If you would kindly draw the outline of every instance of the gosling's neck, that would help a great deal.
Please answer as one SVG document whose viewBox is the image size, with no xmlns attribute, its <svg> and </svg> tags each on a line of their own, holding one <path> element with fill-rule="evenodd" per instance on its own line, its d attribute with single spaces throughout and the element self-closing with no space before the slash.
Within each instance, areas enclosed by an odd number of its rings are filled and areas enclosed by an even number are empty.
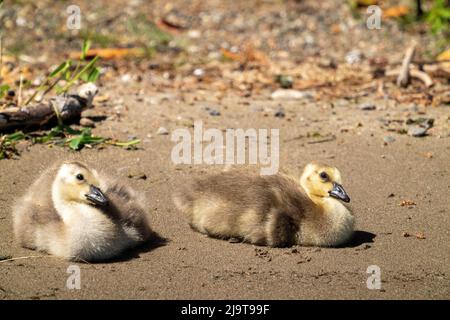
<svg viewBox="0 0 450 320">
<path fill-rule="evenodd" d="M 331 197 L 321 197 L 312 194 L 302 185 L 301 187 L 309 200 L 312 209 L 312 213 L 303 224 L 298 235 L 298 243 L 306 245 L 335 246 L 345 243 L 350 237 L 354 229 L 355 220 L 350 210 L 338 200 Z"/>
</svg>

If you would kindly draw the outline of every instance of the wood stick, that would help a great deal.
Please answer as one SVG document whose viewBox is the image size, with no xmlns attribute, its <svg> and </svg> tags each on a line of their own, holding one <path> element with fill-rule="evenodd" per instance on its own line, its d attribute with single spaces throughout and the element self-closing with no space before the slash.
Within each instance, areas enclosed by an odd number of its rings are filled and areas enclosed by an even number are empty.
<svg viewBox="0 0 450 320">
<path fill-rule="evenodd" d="M 3 67 L 3 37 L 1 33 L 0 36 L 0 74 L 1 72 L 1 71 Z M 1 77 L 1 73 L 0 75 Z"/>
<path fill-rule="evenodd" d="M 12 107 L 4 109 L 0 113 L 0 132 L 14 128 L 22 128 L 34 125 L 41 125 L 46 123 L 51 119 L 56 118 L 55 109 L 60 115 L 62 120 L 69 120 L 80 116 L 81 112 L 86 109 L 91 107 L 93 99 L 98 92 L 97 88 L 93 83 L 88 83 L 81 86 L 80 87 L 77 94 L 60 96 L 56 96 L 45 103 L 41 103 L 33 106 L 22 107 Z"/>
<path fill-rule="evenodd" d="M 430 87 L 433 85 L 433 81 L 429 75 L 425 72 L 416 69 L 412 69 L 408 71 L 408 72 L 411 77 L 416 78 L 420 80 L 424 83 L 426 87 Z M 385 76 L 389 77 L 390 76 L 400 76 L 403 71 L 402 69 L 396 69 L 394 70 L 386 71 Z"/>
<path fill-rule="evenodd" d="M 0 263 L 10 262 L 18 260 L 28 259 L 39 258 L 53 258 L 63 260 L 64 258 L 56 256 L 46 255 L 35 255 L 33 256 L 25 256 L 10 258 L 2 260 L 0 260 Z M 67 257 L 69 258 L 75 258 L 79 259 L 79 261 L 89 264 L 91 264 L 91 263 L 83 259 L 80 259 L 74 256 Z"/>
<path fill-rule="evenodd" d="M 22 95 L 23 79 L 23 75 L 21 71 L 20 76 L 19 91 L 18 93 L 17 104 L 19 108 L 22 104 Z"/>
<path fill-rule="evenodd" d="M 416 44 L 413 44 L 412 46 L 407 49 L 405 56 L 403 60 L 401 70 L 397 78 L 396 84 L 400 87 L 406 87 L 409 83 L 409 74 L 410 74 L 409 70 L 409 66 L 414 56 L 415 52 Z"/>
</svg>

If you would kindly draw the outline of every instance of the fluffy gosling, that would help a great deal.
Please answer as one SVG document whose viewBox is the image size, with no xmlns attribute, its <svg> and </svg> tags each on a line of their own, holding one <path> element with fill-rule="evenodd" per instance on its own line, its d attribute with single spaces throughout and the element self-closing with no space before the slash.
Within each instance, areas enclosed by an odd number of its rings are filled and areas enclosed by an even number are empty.
<svg viewBox="0 0 450 320">
<path fill-rule="evenodd" d="M 21 199 L 17 202 L 13 210 L 13 223 L 15 238 L 24 247 L 45 252 L 72 260 L 91 261 L 107 260 L 117 256 L 125 250 L 148 240 L 153 233 L 149 225 L 145 211 L 135 192 L 129 188 L 101 178 L 96 171 L 78 162 L 66 162 L 61 165 L 50 169 L 40 176 Z"/>
<path fill-rule="evenodd" d="M 283 247 L 295 245 L 316 246 L 340 246 L 351 238 L 354 228 L 354 217 L 350 211 L 341 201 L 349 203 L 350 199 L 342 186 L 341 175 L 337 168 L 317 163 L 310 163 L 305 167 L 299 183 L 290 177 L 280 175 L 264 176 L 238 171 L 223 172 L 219 174 L 197 179 L 183 190 L 175 193 L 174 202 L 178 209 L 187 214 L 191 228 L 212 237 L 226 239 L 235 238 L 257 245 L 265 245 L 275 247 Z"/>
</svg>

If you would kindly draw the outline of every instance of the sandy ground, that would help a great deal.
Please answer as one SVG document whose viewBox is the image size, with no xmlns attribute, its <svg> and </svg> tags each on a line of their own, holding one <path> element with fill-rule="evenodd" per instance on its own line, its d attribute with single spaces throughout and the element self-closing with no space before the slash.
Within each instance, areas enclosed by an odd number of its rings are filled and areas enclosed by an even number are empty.
<svg viewBox="0 0 450 320">
<path fill-rule="evenodd" d="M 436 48 L 435 39 L 419 28 L 405 29 L 394 20 L 383 21 L 383 29 L 368 31 L 363 19 L 354 19 L 348 6 L 336 1 L 188 1 L 78 1 L 83 17 L 83 32 L 66 32 L 66 3 L 42 0 L 27 3 L 15 2 L 4 6 L 5 14 L 0 21 L 6 31 L 3 44 L 7 54 L 25 57 L 13 63 L 13 72 L 5 76 L 12 87 L 17 83 L 19 71 L 25 65 L 33 75 L 24 75 L 30 82 L 60 64 L 70 51 L 79 50 L 83 34 L 92 36 L 94 47 L 139 47 L 146 43 L 158 53 L 141 60 L 101 62 L 105 72 L 99 80 L 100 94 L 91 113 L 107 119 L 96 123 L 94 134 L 124 140 L 136 137 L 141 139 L 138 150 L 127 150 L 111 146 L 74 152 L 56 146 L 34 145 L 22 151 L 19 160 L 0 160 L 0 256 L 17 258 L 12 261 L 0 260 L 0 299 L 450 299 L 450 125 L 448 101 L 449 82 L 445 72 L 431 74 L 436 84 L 428 89 L 416 79 L 407 89 L 397 89 L 392 78 L 380 77 L 379 73 L 400 66 L 405 50 L 415 39 L 418 44 L 416 59 L 430 60 L 445 48 Z M 304 165 L 314 159 L 339 167 L 357 219 L 355 238 L 347 246 L 340 248 L 268 248 L 211 239 L 191 230 L 186 219 L 172 204 L 171 195 L 175 188 L 197 175 L 223 170 L 225 166 L 175 165 L 170 156 L 175 143 L 169 140 L 174 129 L 202 120 L 204 128 L 280 129 L 280 170 L 299 176 Z M 73 263 L 19 247 L 13 240 L 11 207 L 43 170 L 54 162 L 62 159 L 78 159 L 123 180 L 145 196 L 151 226 L 168 242 L 130 252 L 113 262 L 93 264 Z M 306 89 L 316 96 L 287 102 L 271 100 L 271 93 L 280 87 L 274 77 L 282 74 L 294 76 L 294 89 Z M 426 137 L 416 138 L 405 134 L 407 119 L 434 118 L 434 126 Z M 379 266 L 383 285 L 380 290 L 367 289 L 368 266 Z M 81 290 L 67 289 L 68 267 L 75 264 L 81 269 Z M 175 38 L 166 42 L 155 29 L 153 21 Z M 358 107 L 364 103 L 374 104 L 377 110 L 363 111 Z M 128 178 L 129 173 L 145 173 L 147 180 Z M 157 135 L 158 127 L 165 127 L 170 135 Z M 273 116 L 281 107 L 286 117 Z M 164 16 L 176 29 L 161 23 Z M 220 116 L 210 116 L 211 108 L 220 112 Z M 349 57 L 361 61 L 349 66 Z M 416 205 L 400 206 L 406 199 Z"/>
<path fill-rule="evenodd" d="M 124 138 L 129 132 L 143 139 L 139 150 L 131 151 L 118 148 L 86 149 L 76 153 L 60 148 L 34 145 L 18 159 L 0 161 L 0 254 L 21 257 L 43 255 L 14 245 L 11 223 L 11 206 L 40 173 L 55 160 L 73 158 L 79 159 L 122 179 L 146 196 L 146 202 L 153 229 L 169 240 L 167 244 L 131 253 L 114 262 L 94 264 L 76 263 L 81 269 L 81 290 L 70 290 L 65 286 L 68 278 L 67 268 L 74 263 L 47 256 L 0 262 L 0 299 L 351 299 L 450 299 L 449 251 L 450 201 L 450 140 L 448 136 L 448 108 L 427 108 L 411 111 L 408 106 L 386 104 L 376 100 L 377 111 L 361 111 L 353 101 L 340 100 L 333 103 L 283 102 L 286 118 L 275 118 L 273 114 L 280 104 L 264 96 L 244 98 L 228 95 L 220 102 L 208 101 L 209 93 L 202 99 L 188 105 L 172 92 L 170 99 L 161 99 L 158 104 L 149 103 L 149 98 L 165 95 L 148 91 L 143 83 L 132 88 L 108 87 L 101 89 L 110 93 L 112 102 L 119 97 L 128 108 L 120 120 L 110 120 L 97 124 L 96 133 L 116 131 Z M 352 199 L 351 207 L 357 218 L 357 230 L 354 241 L 344 248 L 267 248 L 212 239 L 191 231 L 183 215 L 176 210 L 171 200 L 172 190 L 195 175 L 221 170 L 223 166 L 174 165 L 169 155 L 174 144 L 168 135 L 155 135 L 156 129 L 163 125 L 170 131 L 181 126 L 177 117 L 203 120 L 204 128 L 280 128 L 280 168 L 296 175 L 309 160 L 324 161 L 339 167 L 343 175 L 344 185 Z M 387 135 L 377 118 L 415 115 L 418 111 L 423 116 L 436 118 L 436 125 L 427 137 L 419 138 L 394 134 L 395 141 L 385 144 L 382 139 Z M 367 269 L 371 264 L 381 267 L 382 290 L 369 290 L 366 285 Z M 320 143 L 310 143 L 322 139 L 306 136 L 312 132 L 320 132 L 323 137 L 333 133 L 337 139 Z M 212 117 L 204 109 L 205 105 L 212 105 L 221 111 L 221 116 Z M 128 172 L 144 172 L 148 178 L 141 180 L 127 178 Z M 411 208 L 400 206 L 401 200 L 412 200 L 417 204 Z M 102 113 L 108 107 L 99 105 L 95 111 Z M 425 239 L 416 238 L 417 233 L 424 233 Z"/>
</svg>

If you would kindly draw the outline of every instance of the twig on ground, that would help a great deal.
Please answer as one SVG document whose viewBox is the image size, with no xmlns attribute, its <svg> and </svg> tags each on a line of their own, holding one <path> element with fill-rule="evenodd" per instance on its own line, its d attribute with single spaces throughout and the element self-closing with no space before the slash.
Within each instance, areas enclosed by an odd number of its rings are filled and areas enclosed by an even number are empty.
<svg viewBox="0 0 450 320">
<path fill-rule="evenodd" d="M 425 72 L 414 69 L 408 71 L 409 74 L 408 77 L 411 76 L 411 77 L 416 78 L 422 81 L 426 86 L 426 87 L 430 87 L 433 85 L 433 81 L 430 76 L 426 73 Z M 386 72 L 385 75 L 389 77 L 390 76 L 400 76 L 403 71 L 404 70 L 398 69 L 394 69 L 396 70 L 391 70 Z"/>
<path fill-rule="evenodd" d="M 315 144 L 329 142 L 334 141 L 336 138 L 337 137 L 333 135 L 332 137 L 327 138 L 319 140 L 308 141 L 307 143 L 310 144 Z"/>
<path fill-rule="evenodd" d="M 21 107 L 22 103 L 22 95 L 23 79 L 23 75 L 21 71 L 20 75 L 19 90 L 18 95 L 17 106 L 20 107 Z"/>
<path fill-rule="evenodd" d="M 3 38 L 1 34 L 0 35 L 0 71 L 2 70 L 3 64 L 3 40 L 2 40 Z"/>
<path fill-rule="evenodd" d="M 380 97 L 385 97 L 386 94 L 384 90 L 384 84 L 383 80 L 381 80 L 378 82 L 377 89 L 377 96 Z"/>
<path fill-rule="evenodd" d="M 72 119 L 78 117 L 84 109 L 90 108 L 94 97 L 98 92 L 97 87 L 90 82 L 79 87 L 78 94 L 74 95 L 57 96 L 45 103 L 41 103 L 37 105 L 20 108 L 15 107 L 3 110 L 0 114 L 0 131 L 17 127 L 26 127 L 32 125 L 41 125 L 45 123 L 56 115 L 59 121 Z"/>
<path fill-rule="evenodd" d="M 64 259 L 62 258 L 57 256 L 45 255 L 37 255 L 33 256 L 26 256 L 11 258 L 3 260 L 0 260 L 0 263 L 9 262 L 19 260 L 35 258 L 49 258 Z M 87 261 L 82 259 L 77 258 L 79 262 L 80 261 L 89 264 L 91 264 Z M 69 257 L 72 258 L 76 258 L 74 257 Z"/>
<path fill-rule="evenodd" d="M 409 67 L 412 60 L 414 56 L 416 47 L 416 46 L 415 42 L 411 47 L 408 48 L 405 54 L 405 56 L 403 60 L 401 69 L 396 82 L 398 87 L 406 87 L 409 83 L 410 68 Z"/>
</svg>

